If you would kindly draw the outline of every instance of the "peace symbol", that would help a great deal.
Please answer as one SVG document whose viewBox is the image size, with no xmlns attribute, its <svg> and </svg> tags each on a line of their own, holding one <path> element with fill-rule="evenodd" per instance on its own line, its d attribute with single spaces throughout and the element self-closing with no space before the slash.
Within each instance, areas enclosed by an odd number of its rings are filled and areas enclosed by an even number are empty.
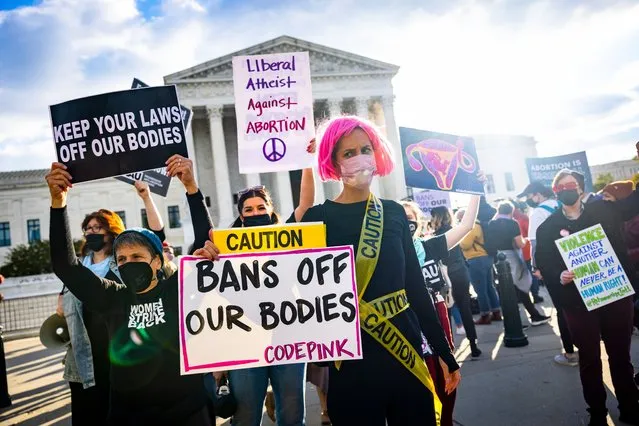
<svg viewBox="0 0 639 426">
<path fill-rule="evenodd" d="M 275 162 L 282 159 L 286 153 L 286 145 L 282 139 L 276 138 L 270 138 L 264 143 L 263 148 L 263 154 L 266 159 L 271 162 Z"/>
</svg>

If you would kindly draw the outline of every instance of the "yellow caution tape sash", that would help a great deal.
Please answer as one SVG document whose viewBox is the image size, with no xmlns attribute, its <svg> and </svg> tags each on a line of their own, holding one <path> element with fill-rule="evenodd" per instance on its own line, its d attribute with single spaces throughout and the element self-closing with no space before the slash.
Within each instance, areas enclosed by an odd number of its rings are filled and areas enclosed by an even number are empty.
<svg viewBox="0 0 639 426">
<path fill-rule="evenodd" d="M 226 254 L 260 252 L 315 248 L 326 248 L 326 232 L 324 223 L 303 223 L 280 225 L 275 225 L 241 228 L 221 229 L 213 231 L 213 239 L 221 254 Z"/>
<path fill-rule="evenodd" d="M 395 326 L 389 320 L 410 307 L 404 289 L 386 295 L 369 302 L 363 301 L 363 296 L 370 282 L 377 265 L 382 242 L 383 226 L 383 205 L 376 196 L 371 193 L 367 202 L 356 259 L 356 274 L 359 304 L 360 327 L 379 343 L 419 380 L 433 395 L 436 423 L 439 426 L 441 421 L 442 404 L 437 395 L 433 381 L 421 354 L 417 352 L 411 344 Z M 338 361 L 335 366 L 339 370 L 342 362 Z"/>
</svg>

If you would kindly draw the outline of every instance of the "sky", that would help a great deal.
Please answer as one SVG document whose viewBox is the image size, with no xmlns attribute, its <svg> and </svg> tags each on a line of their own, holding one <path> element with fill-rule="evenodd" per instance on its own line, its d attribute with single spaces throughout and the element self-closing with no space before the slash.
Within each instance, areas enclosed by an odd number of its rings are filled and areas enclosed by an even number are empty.
<svg viewBox="0 0 639 426">
<path fill-rule="evenodd" d="M 538 141 L 539 156 L 554 155 L 587 150 L 590 165 L 633 158 L 639 132 L 639 1 L 629 0 L 287 0 L 0 0 L 0 171 L 48 167 L 55 156 L 48 106 L 80 97 L 128 88 L 134 76 L 152 85 L 162 84 L 164 76 L 284 34 L 401 66 L 393 81 L 397 125 L 462 135 L 485 134 L 508 134 L 532 136 Z"/>
</svg>

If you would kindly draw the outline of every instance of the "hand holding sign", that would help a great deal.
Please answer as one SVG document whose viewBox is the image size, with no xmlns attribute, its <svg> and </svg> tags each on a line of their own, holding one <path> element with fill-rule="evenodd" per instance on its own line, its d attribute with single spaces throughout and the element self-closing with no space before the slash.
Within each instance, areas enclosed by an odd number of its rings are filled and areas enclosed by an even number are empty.
<svg viewBox="0 0 639 426">
<path fill-rule="evenodd" d="M 201 256 L 205 257 L 210 260 L 215 261 L 219 261 L 219 255 L 220 251 L 213 241 L 213 235 L 214 237 L 213 229 L 209 229 L 209 236 L 210 240 L 206 242 L 204 247 L 195 251 L 193 254 L 195 256 Z M 206 251 L 201 253 L 202 249 Z"/>
<path fill-rule="evenodd" d="M 219 251 L 212 241 L 206 241 L 204 247 L 196 250 L 193 254 L 194 256 L 203 257 L 209 260 L 215 261 L 219 260 Z"/>
<path fill-rule="evenodd" d="M 56 162 L 52 163 L 50 172 L 45 177 L 51 195 L 52 207 L 59 208 L 66 206 L 66 201 L 68 189 L 72 187 L 72 176 L 67 171 L 67 166 L 61 163 Z"/>
<path fill-rule="evenodd" d="M 308 153 L 315 154 L 316 150 L 316 140 L 314 137 L 309 143 L 306 150 L 307 150 Z"/>
<path fill-rule="evenodd" d="M 147 183 L 140 181 L 135 181 L 134 185 L 136 189 L 137 194 L 139 195 L 142 200 L 148 199 L 150 197 L 149 186 Z"/>
<path fill-rule="evenodd" d="M 197 192 L 198 188 L 194 177 L 192 161 L 178 154 L 175 154 L 166 161 L 168 177 L 177 177 L 182 183 L 189 194 L 193 194 Z"/>
<path fill-rule="evenodd" d="M 561 273 L 560 277 L 560 281 L 562 285 L 567 285 L 574 282 L 575 277 L 575 273 L 571 271 L 567 270 L 566 270 Z"/>
</svg>

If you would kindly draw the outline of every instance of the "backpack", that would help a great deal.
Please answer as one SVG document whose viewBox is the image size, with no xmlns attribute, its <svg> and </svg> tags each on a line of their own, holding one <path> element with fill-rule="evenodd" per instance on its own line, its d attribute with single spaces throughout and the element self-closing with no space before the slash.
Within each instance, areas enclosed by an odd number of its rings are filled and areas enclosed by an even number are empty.
<svg viewBox="0 0 639 426">
<path fill-rule="evenodd" d="M 484 245 L 478 244 L 487 252 L 488 256 L 493 257 L 493 258 L 497 255 L 498 251 L 494 243 L 490 237 L 490 233 L 488 232 L 489 226 L 489 222 L 483 221 L 479 223 L 481 228 L 484 240 Z"/>
</svg>

